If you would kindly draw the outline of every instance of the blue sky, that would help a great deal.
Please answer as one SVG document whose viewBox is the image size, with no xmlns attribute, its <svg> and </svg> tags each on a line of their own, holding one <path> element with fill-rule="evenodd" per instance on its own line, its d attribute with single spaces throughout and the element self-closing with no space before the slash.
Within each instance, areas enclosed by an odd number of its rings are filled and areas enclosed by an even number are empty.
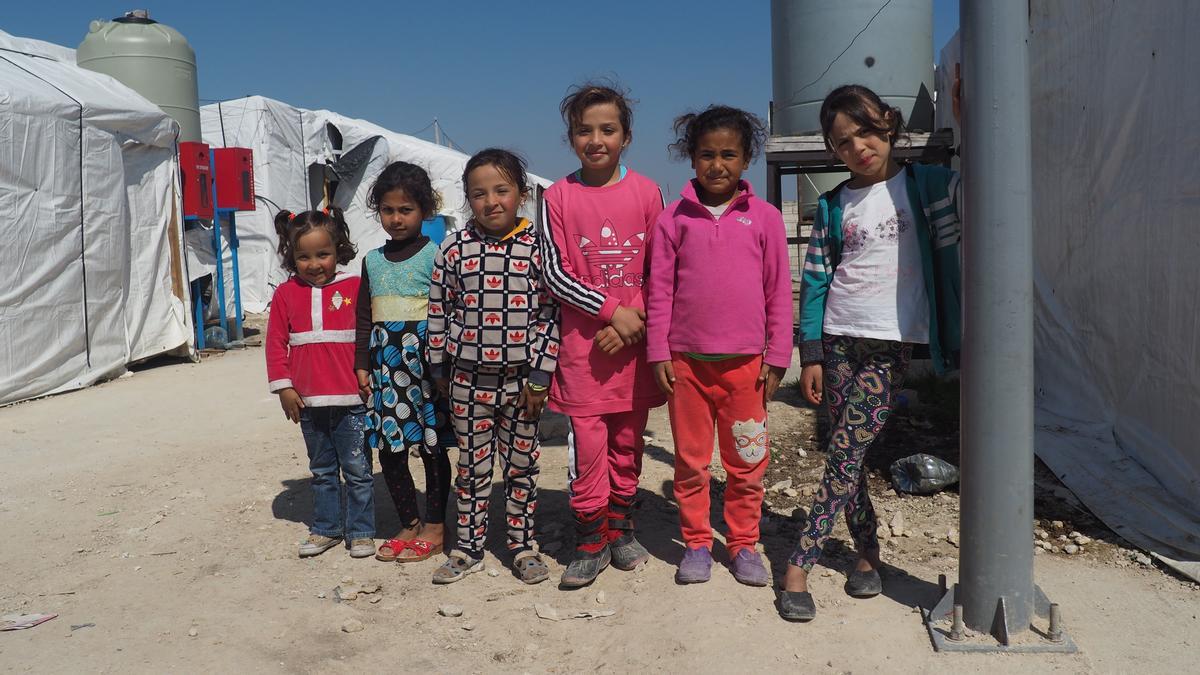
<svg viewBox="0 0 1200 675">
<path fill-rule="evenodd" d="M 201 99 L 223 99 L 258 93 L 302 107 L 330 109 L 408 134 L 423 129 L 436 116 L 454 141 L 469 152 L 494 144 L 522 151 L 535 172 L 554 180 L 579 166 L 566 144 L 557 106 L 569 85 L 590 77 L 615 76 L 635 97 L 634 141 L 624 161 L 675 193 L 692 172 L 686 162 L 670 161 L 665 146 L 672 141 L 670 123 L 677 114 L 715 102 L 746 108 L 765 117 L 772 92 L 769 0 L 691 0 L 686 3 L 616 0 L 605 3 L 549 2 L 500 3 L 471 0 L 440 2 L 369 0 L 339 2 L 219 0 L 191 3 L 144 0 L 58 0 L 6 3 L 0 28 L 12 34 L 77 47 L 93 18 L 114 18 L 135 7 L 150 9 L 152 17 L 183 32 L 197 52 Z M 934 0 L 934 56 L 958 26 L 958 0 Z M 763 165 L 759 160 L 747 174 L 762 193 Z M 419 135 L 432 141 L 430 130 Z"/>
</svg>

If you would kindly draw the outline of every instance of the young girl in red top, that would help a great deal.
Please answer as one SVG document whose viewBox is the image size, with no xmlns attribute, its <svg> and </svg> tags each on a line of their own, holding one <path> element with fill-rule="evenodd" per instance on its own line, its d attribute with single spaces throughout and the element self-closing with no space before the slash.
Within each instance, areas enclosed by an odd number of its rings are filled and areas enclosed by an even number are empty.
<svg viewBox="0 0 1200 675">
<path fill-rule="evenodd" d="M 307 211 L 296 215 L 284 210 L 275 219 L 282 265 L 292 276 L 277 288 L 272 299 L 266 337 L 266 359 L 270 391 L 277 394 L 286 417 L 301 426 L 309 456 L 315 510 L 309 538 L 299 546 L 300 557 L 318 555 L 345 539 L 349 544 L 351 557 L 366 557 L 374 554 L 374 518 L 372 458 L 364 446 L 365 410 L 354 373 L 355 303 L 359 290 L 359 277 L 337 272 L 337 265 L 348 263 L 356 256 L 347 225 L 337 209 L 331 212 Z"/>
<path fill-rule="evenodd" d="M 609 563 L 627 571 L 648 560 L 648 553 L 633 535 L 633 513 L 642 460 L 644 431 L 649 411 L 666 400 L 654 384 L 643 345 L 647 233 L 664 205 L 657 184 L 621 164 L 621 155 L 632 139 L 630 106 L 624 95 L 612 87 L 588 83 L 572 91 L 559 105 L 570 143 L 582 167 L 546 190 L 542 226 L 546 284 L 563 304 L 561 319 L 562 356 L 550 390 L 550 407 L 570 416 L 568 473 L 570 501 L 576 524 L 576 552 L 559 583 L 568 589 L 590 584 Z"/>
</svg>

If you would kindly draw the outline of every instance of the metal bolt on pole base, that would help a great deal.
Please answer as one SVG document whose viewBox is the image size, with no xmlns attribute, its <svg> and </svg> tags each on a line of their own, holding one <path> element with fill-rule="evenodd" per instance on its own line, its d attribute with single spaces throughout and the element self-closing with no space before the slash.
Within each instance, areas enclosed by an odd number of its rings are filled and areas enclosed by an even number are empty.
<svg viewBox="0 0 1200 675">
<path fill-rule="evenodd" d="M 989 634 L 966 632 L 963 622 L 963 608 L 957 597 L 959 586 L 955 585 L 946 591 L 932 609 L 921 611 L 934 651 L 962 652 L 1055 653 L 1078 653 L 1078 647 L 1062 627 L 1061 611 L 1059 605 L 1050 603 L 1040 588 L 1035 585 L 1034 611 L 1038 618 L 1048 620 L 1048 627 L 1043 631 L 1034 626 L 1009 626 L 1006 619 L 1005 598 L 1000 598 L 997 604 L 995 621 Z"/>
</svg>

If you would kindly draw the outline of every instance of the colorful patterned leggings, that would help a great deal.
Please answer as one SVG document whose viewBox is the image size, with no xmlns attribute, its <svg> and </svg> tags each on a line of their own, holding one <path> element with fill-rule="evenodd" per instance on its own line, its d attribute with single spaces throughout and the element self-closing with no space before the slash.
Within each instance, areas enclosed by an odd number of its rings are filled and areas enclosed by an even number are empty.
<svg viewBox="0 0 1200 675">
<path fill-rule="evenodd" d="M 505 485 L 508 549 L 515 553 L 533 549 L 533 515 L 536 507 L 538 466 L 538 419 L 527 420 L 516 403 L 527 379 L 522 369 L 476 367 L 474 371 L 453 369 L 450 387 L 451 417 L 459 448 L 457 475 L 455 482 L 457 498 L 457 549 L 474 559 L 482 559 L 488 524 L 488 509 L 495 455 L 499 455 Z"/>
<path fill-rule="evenodd" d="M 849 530 L 861 555 L 879 550 L 876 517 L 868 492 L 866 474 L 863 468 L 866 453 L 884 426 L 891 412 L 894 387 L 898 387 L 911 356 L 912 344 L 891 341 L 831 335 L 824 335 L 824 395 L 831 425 L 831 436 L 825 473 L 808 515 L 808 520 L 789 562 L 808 571 L 817 562 L 839 512 L 844 509 Z"/>
</svg>

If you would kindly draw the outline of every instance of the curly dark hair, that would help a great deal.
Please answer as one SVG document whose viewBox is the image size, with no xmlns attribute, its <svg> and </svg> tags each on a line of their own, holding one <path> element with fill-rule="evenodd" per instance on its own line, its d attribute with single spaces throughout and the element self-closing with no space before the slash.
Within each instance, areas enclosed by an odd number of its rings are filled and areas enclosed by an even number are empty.
<svg viewBox="0 0 1200 675">
<path fill-rule="evenodd" d="M 678 159 L 685 159 L 693 157 L 700 139 L 704 134 L 721 129 L 729 129 L 738 133 L 741 138 L 742 147 L 748 162 L 754 160 L 762 150 L 767 137 L 766 127 L 760 118 L 750 112 L 724 105 L 712 105 L 699 113 L 692 112 L 676 117 L 673 126 L 677 140 L 668 146 Z"/>
<path fill-rule="evenodd" d="M 632 103 L 627 91 L 615 82 L 607 81 L 590 81 L 572 87 L 560 103 L 560 113 L 567 128 L 567 139 L 569 143 L 575 127 L 581 123 L 583 113 L 592 106 L 610 103 L 616 106 L 619 114 L 619 120 L 627 138 L 632 140 Z"/>
<path fill-rule="evenodd" d="M 428 174 L 422 167 L 403 161 L 397 161 L 388 165 L 379 175 L 371 187 L 367 199 L 367 207 L 378 214 L 380 203 L 385 195 L 395 190 L 402 190 L 409 200 L 415 203 L 422 213 L 423 219 L 427 219 L 437 213 L 440 208 L 440 197 L 433 188 Z"/>
<path fill-rule="evenodd" d="M 344 265 L 352 261 L 356 255 L 357 249 L 351 241 L 349 229 L 341 209 L 334 207 L 322 210 L 310 210 L 296 214 L 284 209 L 276 215 L 274 222 L 278 238 L 277 252 L 280 257 L 282 268 L 290 274 L 297 272 L 294 256 L 296 244 L 301 237 L 317 229 L 325 230 L 334 244 L 338 263 Z"/>
<path fill-rule="evenodd" d="M 490 165 L 495 167 L 502 175 L 516 186 L 521 195 L 528 195 L 531 189 L 528 183 L 528 179 L 525 160 L 515 153 L 511 151 L 499 148 L 488 148 L 478 152 L 469 158 L 464 168 L 462 179 L 464 194 L 469 204 L 470 198 L 468 191 L 468 177 L 472 171 L 482 166 Z"/>
<path fill-rule="evenodd" d="M 886 104 L 874 91 L 862 85 L 851 84 L 838 87 L 829 93 L 823 101 L 819 114 L 823 138 L 827 149 L 834 151 L 829 138 L 834 121 L 839 113 L 844 114 L 861 127 L 887 137 L 892 145 L 902 136 L 904 128 L 903 114 L 900 109 Z"/>
</svg>

